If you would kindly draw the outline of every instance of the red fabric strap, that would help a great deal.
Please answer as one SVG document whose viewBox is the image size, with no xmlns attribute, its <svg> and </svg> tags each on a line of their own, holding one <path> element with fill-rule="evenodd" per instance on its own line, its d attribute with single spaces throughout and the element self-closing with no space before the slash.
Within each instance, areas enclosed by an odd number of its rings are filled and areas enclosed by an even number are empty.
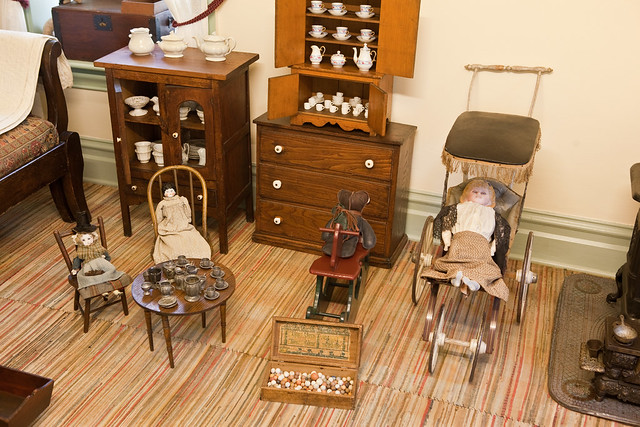
<svg viewBox="0 0 640 427">
<path fill-rule="evenodd" d="M 201 20 L 208 16 L 220 6 L 224 0 L 213 0 L 208 6 L 205 11 L 197 15 L 193 18 L 186 21 L 182 22 L 173 21 L 172 26 L 175 27 L 192 24 Z"/>
</svg>

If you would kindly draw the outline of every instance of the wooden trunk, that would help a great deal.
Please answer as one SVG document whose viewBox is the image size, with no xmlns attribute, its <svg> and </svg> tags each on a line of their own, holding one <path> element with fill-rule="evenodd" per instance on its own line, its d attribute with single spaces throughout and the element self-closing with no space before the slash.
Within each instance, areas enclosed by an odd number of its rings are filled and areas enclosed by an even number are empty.
<svg viewBox="0 0 640 427">
<path fill-rule="evenodd" d="M 47 408 L 50 403 L 54 381 L 48 378 L 42 377 L 6 367 L 0 365 L 0 427 L 21 426 L 25 426 L 29 425 Z"/>
<path fill-rule="evenodd" d="M 267 366 L 262 383 L 260 396 L 262 400 L 346 409 L 354 409 L 356 400 L 362 336 L 362 325 L 349 324 L 279 317 L 273 317 L 273 341 L 270 361 Z M 314 371 L 323 373 L 327 376 L 350 377 L 354 380 L 354 388 L 350 395 L 270 387 L 267 385 L 272 368 L 279 368 L 284 371 L 305 372 L 310 373 Z"/>
<path fill-rule="evenodd" d="M 169 34 L 170 28 L 171 13 L 167 10 L 155 11 L 161 9 L 162 2 L 145 4 L 140 2 L 129 2 L 127 7 L 121 5 L 121 0 L 84 0 L 83 4 L 70 3 L 52 8 L 52 14 L 55 34 L 62 44 L 66 57 L 73 60 L 93 61 L 111 52 L 128 45 L 130 29 L 140 27 L 149 28 L 154 42 L 160 40 L 161 36 Z M 133 11 L 127 14 L 121 9 Z"/>
</svg>

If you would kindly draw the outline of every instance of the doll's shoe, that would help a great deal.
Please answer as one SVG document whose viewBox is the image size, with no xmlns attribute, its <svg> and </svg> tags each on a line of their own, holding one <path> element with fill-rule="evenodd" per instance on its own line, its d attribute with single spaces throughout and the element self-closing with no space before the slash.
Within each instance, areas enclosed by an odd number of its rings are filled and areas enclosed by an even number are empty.
<svg viewBox="0 0 640 427">
<path fill-rule="evenodd" d="M 451 284 L 455 287 L 459 287 L 461 283 L 463 276 L 462 271 L 458 271 L 456 277 L 452 278 L 451 280 Z"/>
<path fill-rule="evenodd" d="M 470 279 L 466 277 L 463 277 L 462 280 L 467 287 L 472 291 L 477 291 L 481 288 L 480 287 L 479 283 Z"/>
</svg>

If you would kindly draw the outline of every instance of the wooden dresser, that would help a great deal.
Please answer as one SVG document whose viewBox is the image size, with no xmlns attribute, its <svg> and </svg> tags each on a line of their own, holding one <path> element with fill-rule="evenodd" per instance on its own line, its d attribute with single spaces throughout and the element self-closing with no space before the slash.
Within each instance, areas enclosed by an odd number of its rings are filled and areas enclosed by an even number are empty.
<svg viewBox="0 0 640 427">
<path fill-rule="evenodd" d="M 394 263 L 407 240 L 405 231 L 411 163 L 416 127 L 397 123 L 388 123 L 386 136 L 370 136 L 362 131 L 344 132 L 337 126 L 291 125 L 288 117 L 268 121 L 266 113 L 254 120 L 257 126 L 257 154 L 256 226 L 253 241 L 319 254 L 322 246 L 319 228 L 324 227 L 331 216 L 331 209 L 337 202 L 337 192 L 341 189 L 368 191 L 372 202 L 363 210 L 363 215 L 373 227 L 377 237 L 377 244 L 371 252 L 371 264 L 389 269 Z"/>
</svg>

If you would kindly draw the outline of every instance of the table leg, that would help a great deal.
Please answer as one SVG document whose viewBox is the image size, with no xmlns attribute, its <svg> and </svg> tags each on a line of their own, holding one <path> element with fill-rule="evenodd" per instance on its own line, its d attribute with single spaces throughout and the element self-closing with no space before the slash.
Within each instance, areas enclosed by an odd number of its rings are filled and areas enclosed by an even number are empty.
<svg viewBox="0 0 640 427">
<path fill-rule="evenodd" d="M 206 312 L 203 312 L 202 315 L 202 327 L 205 328 L 206 326 Z"/>
<path fill-rule="evenodd" d="M 222 342 L 225 343 L 226 341 L 226 302 L 224 302 L 224 303 L 220 305 L 220 312 L 221 326 Z"/>
<path fill-rule="evenodd" d="M 170 329 L 169 320 L 168 316 L 161 315 L 162 322 L 163 326 L 163 330 L 167 349 L 171 368 L 174 368 L 174 362 L 172 348 Z"/>
<path fill-rule="evenodd" d="M 147 331 L 149 342 L 150 351 L 154 351 L 153 338 L 152 332 L 151 313 L 149 310 L 144 310 L 145 319 L 146 321 Z"/>
</svg>

